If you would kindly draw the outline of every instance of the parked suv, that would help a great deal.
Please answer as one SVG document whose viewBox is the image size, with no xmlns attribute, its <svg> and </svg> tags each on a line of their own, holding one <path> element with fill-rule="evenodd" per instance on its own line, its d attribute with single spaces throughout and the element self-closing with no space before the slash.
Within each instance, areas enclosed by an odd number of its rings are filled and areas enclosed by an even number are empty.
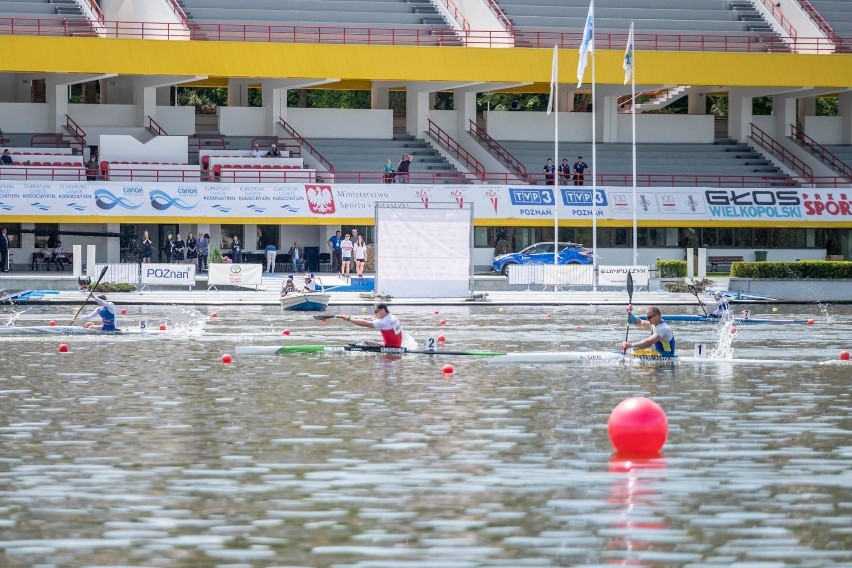
<svg viewBox="0 0 852 568">
<path fill-rule="evenodd" d="M 492 265 L 493 271 L 508 275 L 508 266 L 515 265 L 538 264 L 553 264 L 554 258 L 554 242 L 543 242 L 531 245 L 519 252 L 500 255 L 494 258 Z M 579 244 L 567 242 L 569 243 L 559 243 L 560 251 L 558 257 L 558 264 L 591 264 L 593 260 L 592 251 Z"/>
</svg>

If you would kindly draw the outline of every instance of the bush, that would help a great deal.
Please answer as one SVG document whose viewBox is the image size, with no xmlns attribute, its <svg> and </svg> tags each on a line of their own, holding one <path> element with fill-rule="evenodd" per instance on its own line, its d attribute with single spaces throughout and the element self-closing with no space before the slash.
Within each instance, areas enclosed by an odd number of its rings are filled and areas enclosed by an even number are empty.
<svg viewBox="0 0 852 568">
<path fill-rule="evenodd" d="M 807 261 L 783 262 L 734 262 L 731 267 L 730 276 L 742 278 L 791 279 L 852 279 L 852 262 L 846 261 L 823 261 L 809 260 Z"/>
<path fill-rule="evenodd" d="M 130 292 L 136 291 L 136 286 L 128 283 L 99 283 L 96 288 L 90 283 L 86 288 L 87 290 L 95 292 L 107 293 Z"/>
<path fill-rule="evenodd" d="M 685 260 L 662 260 L 658 259 L 657 264 L 658 274 L 660 278 L 685 278 L 687 274 L 687 265 Z"/>
<path fill-rule="evenodd" d="M 210 249 L 208 263 L 211 264 L 223 264 L 227 262 L 222 253 L 220 247 L 216 246 L 212 246 Z"/>
</svg>

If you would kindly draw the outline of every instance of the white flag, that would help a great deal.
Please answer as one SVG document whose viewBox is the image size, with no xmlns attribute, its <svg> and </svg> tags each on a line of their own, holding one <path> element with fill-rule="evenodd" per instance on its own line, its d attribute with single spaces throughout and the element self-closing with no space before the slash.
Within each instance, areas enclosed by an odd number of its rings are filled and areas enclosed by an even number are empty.
<svg viewBox="0 0 852 568">
<path fill-rule="evenodd" d="M 558 103 L 554 100 L 556 87 L 558 80 L 558 45 L 554 45 L 552 64 L 552 68 L 549 99 L 547 109 L 547 114 L 549 116 Z"/>
<path fill-rule="evenodd" d="M 631 22 L 628 39 L 624 56 L 623 66 L 624 72 L 625 70 L 624 84 L 626 84 L 630 81 L 631 75 L 634 71 L 634 23 Z"/>
<path fill-rule="evenodd" d="M 582 86 L 584 72 L 587 64 L 588 53 L 594 51 L 594 0 L 591 0 L 579 52 L 579 59 L 577 72 L 578 82 L 578 87 Z"/>
</svg>

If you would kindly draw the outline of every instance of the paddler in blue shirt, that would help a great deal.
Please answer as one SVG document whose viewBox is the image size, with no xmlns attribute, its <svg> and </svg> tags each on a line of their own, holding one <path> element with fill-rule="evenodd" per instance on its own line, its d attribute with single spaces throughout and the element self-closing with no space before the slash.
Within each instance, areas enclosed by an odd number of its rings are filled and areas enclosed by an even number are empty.
<svg viewBox="0 0 852 568">
<path fill-rule="evenodd" d="M 635 324 L 641 328 L 651 330 L 651 335 L 645 339 L 635 342 L 624 341 L 621 345 L 623 353 L 630 349 L 637 349 L 631 353 L 635 355 L 646 355 L 668 357 L 674 357 L 676 353 L 676 343 L 673 331 L 663 319 L 659 308 L 655 306 L 649 307 L 646 313 L 646 320 L 641 319 L 632 314 L 632 305 L 628 305 L 628 324 Z"/>
<path fill-rule="evenodd" d="M 91 313 L 78 319 L 87 320 L 99 317 L 102 319 L 102 323 L 98 323 L 90 321 L 86 321 L 82 326 L 88 329 L 107 331 L 116 331 L 115 323 L 116 317 L 116 312 L 115 305 L 111 302 L 107 301 L 107 296 L 102 294 L 98 296 L 92 296 L 91 299 L 97 303 L 98 307 Z"/>
<path fill-rule="evenodd" d="M 730 312 L 730 308 L 729 304 L 720 291 L 715 291 L 714 298 L 716 302 L 716 306 L 715 310 L 707 315 L 708 319 L 709 318 L 719 319 L 725 316 Z"/>
</svg>

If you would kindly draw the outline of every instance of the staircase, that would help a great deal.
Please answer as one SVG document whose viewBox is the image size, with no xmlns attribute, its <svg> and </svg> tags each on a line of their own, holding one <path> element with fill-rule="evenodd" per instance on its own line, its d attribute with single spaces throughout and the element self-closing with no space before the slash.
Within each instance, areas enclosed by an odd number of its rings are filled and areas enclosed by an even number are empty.
<svg viewBox="0 0 852 568">
<path fill-rule="evenodd" d="M 689 93 L 692 88 L 691 86 L 677 86 L 672 88 L 666 88 L 659 94 L 648 102 L 642 103 L 636 105 L 636 112 L 641 113 L 661 109 L 676 101 Z"/>
<path fill-rule="evenodd" d="M 54 7 L 55 13 L 63 18 L 63 21 L 68 30 L 68 35 L 73 36 L 92 36 L 96 35 L 93 25 L 76 0 L 47 0 Z"/>
<path fill-rule="evenodd" d="M 778 38 L 778 34 L 772 26 L 755 7 L 751 0 L 735 0 L 730 2 L 730 9 L 736 15 L 738 20 L 744 22 L 749 31 L 758 34 L 767 38 Z M 784 47 L 785 43 L 775 40 L 772 44 L 772 52 L 791 52 L 792 50 L 788 47 Z M 762 41 L 760 37 L 757 41 Z"/>
<path fill-rule="evenodd" d="M 403 0 L 412 6 L 412 12 L 418 15 L 421 24 L 428 26 L 443 36 L 442 45 L 453 45 L 462 46 L 463 42 L 457 35 L 451 32 L 452 27 L 440 13 L 431 0 Z"/>
</svg>

